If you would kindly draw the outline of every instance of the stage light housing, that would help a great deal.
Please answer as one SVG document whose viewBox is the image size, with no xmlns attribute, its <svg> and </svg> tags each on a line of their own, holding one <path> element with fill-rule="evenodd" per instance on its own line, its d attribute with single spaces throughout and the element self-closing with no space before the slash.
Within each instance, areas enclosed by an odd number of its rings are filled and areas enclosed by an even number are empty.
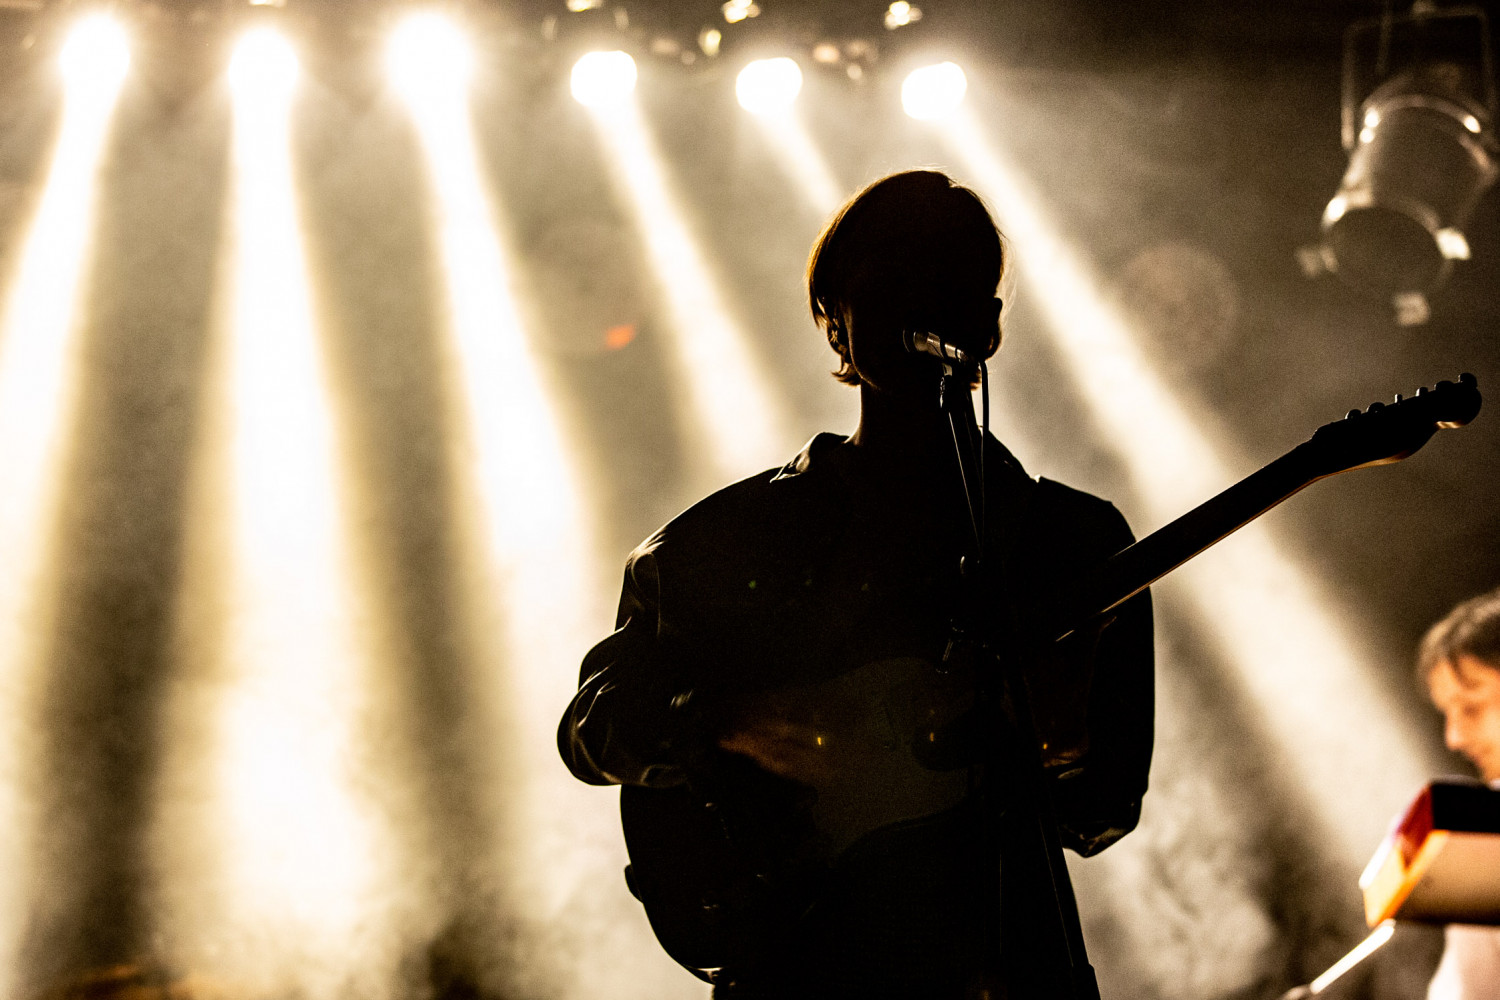
<svg viewBox="0 0 1500 1000">
<path fill-rule="evenodd" d="M 1388 82 L 1364 103 L 1363 125 L 1339 189 L 1323 213 L 1322 228 L 1335 272 L 1354 285 L 1385 294 L 1429 291 L 1443 283 L 1455 259 L 1466 259 L 1469 252 L 1463 229 L 1479 200 L 1497 177 L 1496 156 L 1486 133 L 1494 128 L 1488 110 L 1443 87 L 1438 73 L 1413 72 Z"/>
<path fill-rule="evenodd" d="M 967 90 L 967 78 L 961 67 L 950 61 L 914 69 L 906 78 L 901 89 L 901 99 L 904 110 L 912 118 L 923 121 L 940 119 L 952 113 L 961 105 Z"/>
<path fill-rule="evenodd" d="M 579 103 L 591 108 L 604 108 L 621 103 L 629 98 L 637 83 L 637 68 L 634 58 L 622 50 L 587 52 L 574 63 L 570 79 L 571 94 Z"/>
<path fill-rule="evenodd" d="M 1391 301 L 1403 326 L 1424 320 L 1425 313 L 1401 306 L 1442 286 L 1457 260 L 1468 260 L 1471 251 L 1463 231 L 1478 203 L 1500 172 L 1497 161 L 1495 89 L 1484 13 L 1470 9 L 1355 24 L 1345 38 L 1344 143 L 1350 159 L 1339 187 L 1323 212 L 1321 258 L 1327 268 L 1351 286 Z M 1381 55 L 1371 62 L 1386 68 L 1360 100 L 1358 35 L 1379 28 Z M 1392 37 L 1420 56 L 1394 58 Z M 1470 51 L 1452 41 L 1471 34 Z"/>
<path fill-rule="evenodd" d="M 786 56 L 751 61 L 739 73 L 736 82 L 736 96 L 741 107 L 754 114 L 765 114 L 784 110 L 794 103 L 802 87 L 803 75 L 796 61 Z"/>
</svg>

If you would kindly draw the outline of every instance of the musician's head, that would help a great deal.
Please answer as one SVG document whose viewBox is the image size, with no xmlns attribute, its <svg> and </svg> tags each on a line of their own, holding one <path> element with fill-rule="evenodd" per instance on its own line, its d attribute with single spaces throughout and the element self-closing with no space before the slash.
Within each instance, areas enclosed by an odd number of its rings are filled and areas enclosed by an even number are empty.
<svg viewBox="0 0 1500 1000">
<path fill-rule="evenodd" d="M 1427 633 L 1419 649 L 1418 670 L 1436 707 L 1444 714 L 1446 746 L 1469 757 L 1486 781 L 1500 781 L 1500 588 L 1461 603 Z"/>
<path fill-rule="evenodd" d="M 809 262 L 807 279 L 811 310 L 841 362 L 834 376 L 850 385 L 870 384 L 884 389 L 883 381 L 899 380 L 914 370 L 924 374 L 930 366 L 901 357 L 900 335 L 903 330 L 935 331 L 976 358 L 988 358 L 998 349 L 1000 338 L 996 293 L 1007 261 L 998 230 L 979 196 L 939 171 L 913 170 L 887 176 L 866 187 L 837 213 L 816 243 Z"/>
</svg>

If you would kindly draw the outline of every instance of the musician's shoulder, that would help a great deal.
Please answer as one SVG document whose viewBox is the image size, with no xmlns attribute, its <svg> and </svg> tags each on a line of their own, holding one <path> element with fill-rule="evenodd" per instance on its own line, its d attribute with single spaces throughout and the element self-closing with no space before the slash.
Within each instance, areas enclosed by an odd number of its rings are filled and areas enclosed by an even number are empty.
<svg viewBox="0 0 1500 1000">
<path fill-rule="evenodd" d="M 991 471 L 986 477 L 993 488 L 999 488 L 1002 504 L 1017 504 L 1012 509 L 1046 526 L 1075 524 L 1097 526 L 1109 533 L 1130 532 L 1125 519 L 1110 501 L 1088 492 L 1042 476 L 1034 476 L 1028 473 L 1013 453 L 998 439 L 990 437 L 988 442 Z"/>
<path fill-rule="evenodd" d="M 1117 511 L 1113 503 L 1104 498 L 1086 491 L 1046 477 L 1035 477 L 1036 486 L 1043 502 L 1063 505 L 1072 510 L 1085 510 L 1097 512 Z"/>
<path fill-rule="evenodd" d="M 1123 547 L 1135 539 L 1124 516 L 1112 502 L 1096 495 L 1044 477 L 1037 477 L 1034 508 L 1040 511 L 1055 525 L 1089 537 L 1097 538 L 1103 546 Z"/>
<path fill-rule="evenodd" d="M 746 508 L 758 510 L 799 502 L 808 490 L 833 475 L 833 454 L 847 442 L 845 438 L 837 434 L 826 432 L 817 434 L 787 463 L 761 471 L 723 487 L 688 508 L 671 522 L 671 526 L 703 518 L 712 518 Z"/>
<path fill-rule="evenodd" d="M 847 440 L 841 435 L 826 432 L 815 435 L 790 461 L 727 485 L 688 507 L 656 532 L 639 548 L 656 550 L 665 544 L 695 548 L 704 543 L 723 545 L 726 538 L 765 538 L 805 520 L 815 492 L 828 486 L 835 476 L 833 455 Z"/>
</svg>

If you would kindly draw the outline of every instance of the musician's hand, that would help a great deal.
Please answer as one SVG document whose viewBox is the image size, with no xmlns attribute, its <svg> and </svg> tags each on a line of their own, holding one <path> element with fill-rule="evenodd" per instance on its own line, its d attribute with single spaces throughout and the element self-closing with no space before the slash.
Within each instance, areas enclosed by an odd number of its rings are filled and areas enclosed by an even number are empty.
<svg viewBox="0 0 1500 1000">
<path fill-rule="evenodd" d="M 1089 747 L 1087 711 L 1092 684 L 1094 655 L 1101 634 L 1111 619 L 1099 619 L 1089 623 L 1052 648 L 1051 653 L 1024 672 L 1044 765 L 1049 768 L 1067 768 L 1082 759 Z"/>
<path fill-rule="evenodd" d="M 720 749 L 746 757 L 773 774 L 817 787 L 847 766 L 836 740 L 822 727 L 811 721 L 799 720 L 772 713 L 757 713 L 740 717 L 718 743 Z"/>
</svg>

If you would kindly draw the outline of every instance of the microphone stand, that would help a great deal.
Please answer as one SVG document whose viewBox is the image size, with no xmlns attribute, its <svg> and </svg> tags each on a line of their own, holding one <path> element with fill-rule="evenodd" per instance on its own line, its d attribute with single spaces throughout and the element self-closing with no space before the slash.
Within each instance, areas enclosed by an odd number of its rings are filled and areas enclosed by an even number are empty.
<svg viewBox="0 0 1500 1000">
<path fill-rule="evenodd" d="M 982 653 L 975 676 L 984 774 L 979 786 L 983 850 L 988 874 L 983 932 L 986 968 L 975 992 L 976 1000 L 998 1000 L 1006 996 L 1002 947 L 1003 896 L 1002 844 L 1006 839 L 1005 815 L 1009 804 L 1018 837 L 1033 849 L 1018 856 L 1044 856 L 1047 887 L 1054 905 L 1050 913 L 1036 913 L 1038 922 L 1052 916 L 1065 949 L 1065 981 L 1045 983 L 1045 991 L 1036 1000 L 1100 1000 L 1098 986 L 1085 952 L 1081 922 L 1064 858 L 1042 761 L 1040 742 L 1021 665 L 1034 657 L 1038 640 L 1015 624 L 1008 603 L 1003 603 L 1005 617 L 998 629 L 986 624 L 994 617 L 994 594 L 985 575 L 990 536 L 986 519 L 984 444 L 988 429 L 988 374 L 982 361 L 979 365 L 984 396 L 984 427 L 976 425 L 966 356 L 956 350 L 957 359 L 942 357 L 937 402 L 949 421 L 972 534 L 969 551 L 960 557 L 960 600 L 943 658 L 947 664 L 965 647 Z M 1005 637 L 1010 657 L 1001 657 L 995 634 Z M 1007 761 L 1012 772 L 1003 784 L 1010 802 L 999 795 Z M 1022 994 L 1012 994 L 1012 1000 L 1034 1000 Z"/>
</svg>

